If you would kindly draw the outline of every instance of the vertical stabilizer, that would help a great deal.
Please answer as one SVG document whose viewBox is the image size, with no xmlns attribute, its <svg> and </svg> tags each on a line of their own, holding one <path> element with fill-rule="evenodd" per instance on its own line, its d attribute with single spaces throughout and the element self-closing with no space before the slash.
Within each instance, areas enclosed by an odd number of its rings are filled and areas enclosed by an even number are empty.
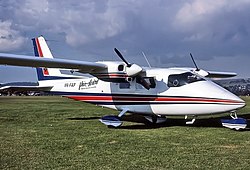
<svg viewBox="0 0 250 170">
<path fill-rule="evenodd" d="M 75 76 L 66 75 L 61 73 L 59 69 L 53 68 L 36 68 L 38 80 L 40 81 L 43 80 L 48 80 L 61 79 L 65 79 L 72 78 Z M 33 43 L 35 56 L 40 57 L 49 58 L 53 58 L 53 56 L 48 46 L 44 37 L 40 36 L 36 38 L 34 38 L 32 39 Z"/>
<path fill-rule="evenodd" d="M 34 38 L 32 39 L 34 48 L 34 52 L 35 56 L 40 57 L 49 58 L 53 58 L 53 56 L 48 46 L 44 37 L 40 36 L 36 38 Z M 67 77 L 61 73 L 59 69 L 51 68 L 36 68 L 37 72 L 38 79 L 39 81 L 44 80 L 61 79 L 63 77 Z"/>
</svg>

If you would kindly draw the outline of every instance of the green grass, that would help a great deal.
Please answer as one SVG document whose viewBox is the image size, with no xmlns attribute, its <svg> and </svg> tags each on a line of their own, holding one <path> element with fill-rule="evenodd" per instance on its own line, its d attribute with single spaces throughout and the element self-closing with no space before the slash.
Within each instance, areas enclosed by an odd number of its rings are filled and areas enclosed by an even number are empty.
<svg viewBox="0 0 250 170">
<path fill-rule="evenodd" d="M 117 112 L 99 107 L 59 97 L 0 97 L 0 169 L 103 169 L 200 169 L 249 169 L 250 165 L 250 132 L 246 131 L 238 132 L 224 128 L 214 127 L 176 126 L 151 128 L 141 125 L 140 128 L 132 128 L 141 123 L 124 122 L 123 128 L 117 129 L 108 128 L 99 122 L 98 118 L 104 115 L 113 114 L 117 114 Z M 250 102 L 250 98 L 244 98 L 249 105 L 240 112 L 250 112 Z"/>
</svg>

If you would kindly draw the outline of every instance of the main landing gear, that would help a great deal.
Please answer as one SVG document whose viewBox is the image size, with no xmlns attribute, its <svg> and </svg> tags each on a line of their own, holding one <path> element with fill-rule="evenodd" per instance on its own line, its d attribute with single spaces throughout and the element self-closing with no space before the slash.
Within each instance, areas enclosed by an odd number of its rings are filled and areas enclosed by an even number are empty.
<svg viewBox="0 0 250 170">
<path fill-rule="evenodd" d="M 109 127 L 117 127 L 121 126 L 123 122 L 122 123 L 121 118 L 124 114 L 125 116 L 125 113 L 129 111 L 129 109 L 123 109 L 119 114 L 118 116 L 108 115 L 109 116 L 104 116 L 100 119 L 99 120 L 100 122 L 108 126 Z"/>
<path fill-rule="evenodd" d="M 221 119 L 222 126 L 226 127 L 231 129 L 240 130 L 246 129 L 247 125 L 247 120 L 243 118 L 238 118 L 236 111 L 232 111 L 230 114 L 230 117 L 233 119 Z"/>
<path fill-rule="evenodd" d="M 125 115 L 125 113 L 129 111 L 129 109 L 123 109 L 119 114 L 118 116 L 108 115 L 109 116 L 104 116 L 100 119 L 98 120 L 102 123 L 108 126 L 109 127 L 117 127 L 121 126 L 123 122 L 122 123 L 121 117 Z M 147 116 L 144 116 L 146 119 L 147 120 L 152 124 L 158 124 L 166 122 L 166 120 L 167 120 L 165 116 L 151 115 Z"/>
<path fill-rule="evenodd" d="M 165 116 L 151 115 L 149 116 L 144 116 L 146 120 L 147 119 L 151 124 L 159 124 L 163 123 L 167 121 L 167 118 Z"/>
</svg>

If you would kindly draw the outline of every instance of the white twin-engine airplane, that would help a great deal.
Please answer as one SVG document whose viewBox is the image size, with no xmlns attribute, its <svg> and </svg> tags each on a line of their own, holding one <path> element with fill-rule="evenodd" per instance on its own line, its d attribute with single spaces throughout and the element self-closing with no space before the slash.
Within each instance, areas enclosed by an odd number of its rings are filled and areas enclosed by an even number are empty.
<svg viewBox="0 0 250 170">
<path fill-rule="evenodd" d="M 20 66 L 36 67 L 38 76 L 39 84 L 36 88 L 57 95 L 65 96 L 69 98 L 102 106 L 120 111 L 119 116 L 104 116 L 100 121 L 106 125 L 118 127 L 122 124 L 121 117 L 127 113 L 140 114 L 145 116 L 145 118 L 153 123 L 165 122 L 167 116 L 183 116 L 193 119 L 186 123 L 193 123 L 196 117 L 202 115 L 208 115 L 234 111 L 245 106 L 245 102 L 240 98 L 209 80 L 209 78 L 220 77 L 222 78 L 235 76 L 235 73 L 219 72 L 215 72 L 205 71 L 197 68 L 148 68 L 127 62 L 118 50 L 114 49 L 117 55 L 121 58 L 121 62 L 108 61 L 98 62 L 90 62 L 60 59 L 54 59 L 44 38 L 42 36 L 33 39 L 35 56 L 29 56 L 0 53 L 0 64 Z M 59 69 L 68 69 L 82 73 L 87 73 L 93 76 L 90 78 L 79 76 L 62 74 Z"/>
</svg>

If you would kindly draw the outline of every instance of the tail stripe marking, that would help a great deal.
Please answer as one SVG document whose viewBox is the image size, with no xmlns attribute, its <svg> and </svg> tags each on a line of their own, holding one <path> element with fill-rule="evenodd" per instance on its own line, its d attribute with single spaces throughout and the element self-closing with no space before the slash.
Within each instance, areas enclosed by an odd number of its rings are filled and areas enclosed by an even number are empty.
<svg viewBox="0 0 250 170">
<path fill-rule="evenodd" d="M 39 55 L 39 57 L 43 57 L 43 55 L 40 44 L 38 40 L 38 38 L 35 39 L 37 47 L 37 48 Z"/>
<path fill-rule="evenodd" d="M 40 57 L 44 57 L 42 51 L 38 38 L 35 38 L 35 42 L 36 42 L 37 49 L 39 56 Z M 49 73 L 47 68 L 43 68 L 42 71 L 43 71 L 43 75 L 48 76 L 49 76 Z"/>
</svg>

